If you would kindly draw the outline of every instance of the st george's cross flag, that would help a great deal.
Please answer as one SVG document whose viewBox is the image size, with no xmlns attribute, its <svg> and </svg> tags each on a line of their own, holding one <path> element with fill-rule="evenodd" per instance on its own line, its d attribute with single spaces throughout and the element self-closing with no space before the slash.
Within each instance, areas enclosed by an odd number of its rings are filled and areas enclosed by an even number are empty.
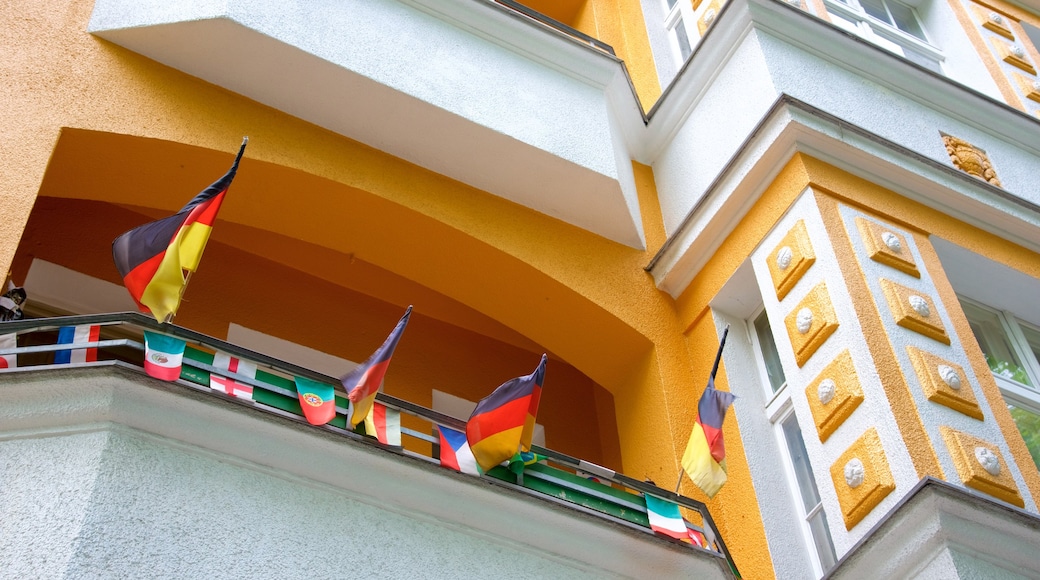
<svg viewBox="0 0 1040 580">
<path fill-rule="evenodd" d="M 341 382 L 353 407 L 348 423 L 351 429 L 355 428 L 358 424 L 365 420 L 380 388 L 394 352 L 404 330 L 408 323 L 412 309 L 410 305 L 393 330 L 384 342 L 368 359 L 341 378 Z"/>
<path fill-rule="evenodd" d="M 162 380 L 171 381 L 177 380 L 180 376 L 184 350 L 186 345 L 185 341 L 172 337 L 144 330 L 145 348 L 144 368 L 148 375 Z"/>
<path fill-rule="evenodd" d="M 448 467 L 467 474 L 480 476 L 481 472 L 469 447 L 465 433 L 439 425 L 438 429 L 440 437 L 440 465 Z"/>
<path fill-rule="evenodd" d="M 507 381 L 477 404 L 467 423 L 467 439 L 472 452 L 482 470 L 486 471 L 502 462 L 510 459 L 519 451 L 530 451 L 536 417 L 544 379 L 547 358 L 544 353 L 534 373 Z"/>
<path fill-rule="evenodd" d="M 727 480 L 727 476 L 722 428 L 726 412 L 736 397 L 729 392 L 719 391 L 714 388 L 714 377 L 710 377 L 708 384 L 698 403 L 698 415 L 681 462 L 683 468 L 692 480 L 709 498 L 713 498 Z"/>
<path fill-rule="evenodd" d="M 400 410 L 390 408 L 377 401 L 372 406 L 365 420 L 365 433 L 374 437 L 382 444 L 401 447 L 401 433 Z"/>
<path fill-rule="evenodd" d="M 255 364 L 219 351 L 214 354 L 213 366 L 218 369 L 250 378 L 255 380 L 257 369 Z M 210 377 L 210 385 L 211 389 L 226 393 L 230 396 L 252 400 L 253 396 L 253 386 L 237 381 L 232 378 L 225 377 L 211 372 Z"/>
<path fill-rule="evenodd" d="M 335 391 L 333 385 L 327 384 L 303 377 L 294 377 L 295 384 L 297 389 L 298 397 L 304 416 L 309 423 L 315 425 L 323 425 L 335 418 Z"/>
<path fill-rule="evenodd" d="M 58 344 L 81 345 L 98 342 L 100 337 L 100 325 L 80 325 L 59 327 Z M 85 348 L 81 347 L 73 350 L 66 350 L 56 351 L 54 357 L 54 364 L 62 364 L 92 362 L 97 361 L 97 347 Z"/>
<path fill-rule="evenodd" d="M 17 334 L 10 334 L 0 335 L 0 349 L 17 348 Z M 17 354 L 9 354 L 7 355 L 0 355 L 0 369 L 17 367 Z"/>
<path fill-rule="evenodd" d="M 126 287 L 142 312 L 151 313 L 159 323 L 166 322 L 177 312 L 187 281 L 183 271 L 193 272 L 197 269 L 223 199 L 236 173 L 248 140 L 245 138 L 230 170 L 224 176 L 197 195 L 176 214 L 135 228 L 119 236 L 112 244 L 113 259 Z"/>
</svg>

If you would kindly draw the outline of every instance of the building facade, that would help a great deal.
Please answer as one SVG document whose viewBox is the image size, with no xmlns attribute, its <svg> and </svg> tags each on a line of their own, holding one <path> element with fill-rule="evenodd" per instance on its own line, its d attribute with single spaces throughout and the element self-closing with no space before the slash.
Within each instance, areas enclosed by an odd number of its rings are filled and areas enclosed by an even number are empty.
<svg viewBox="0 0 1040 580">
<path fill-rule="evenodd" d="M 1040 483 L 1040 8 L 1035 1 L 759 0 L 353 0 L 349 2 L 51 0 L 6 4 L 0 63 L 0 261 L 29 294 L 28 311 L 38 316 L 111 312 L 133 308 L 109 257 L 111 240 L 134 226 L 171 213 L 226 170 L 243 135 L 251 141 L 175 324 L 333 376 L 369 355 L 409 304 L 416 309 L 383 388 L 392 396 L 463 418 L 452 405 L 478 400 L 507 378 L 530 372 L 542 351 L 550 356 L 539 419 L 546 446 L 669 489 L 674 480 L 721 335 L 730 330 L 715 385 L 738 396 L 724 427 L 729 482 L 711 499 L 683 479 L 681 492 L 706 503 L 743 578 L 861 577 L 865 569 L 893 577 L 1035 577 Z M 149 457 L 177 472 L 220 472 L 219 459 L 171 456 L 142 435 L 140 422 L 76 440 L 84 463 L 96 452 L 112 496 L 131 485 L 105 470 L 118 463 L 132 473 Z M 301 468 L 290 444 L 272 454 L 242 452 L 241 461 L 361 493 L 383 484 Z M 33 463 L 9 459 L 32 454 L 45 422 L 7 430 L 7 468 L 31 473 Z M 577 541 L 569 552 L 529 564 L 524 574 L 562 577 L 553 562 L 574 560 L 595 576 L 593 548 Z M 157 435 L 231 458 L 237 453 L 169 426 Z M 11 374 L 4 383 L 8 405 L 30 404 L 29 375 Z M 57 575 L 91 575 L 80 541 L 69 566 Z M 508 540 L 546 550 L 551 543 L 524 528 Z M 226 418 L 243 434 L 265 422 Z M 615 562 L 604 569 L 620 576 L 641 575 Z M 987 541 L 972 545 L 967 529 L 984 530 Z M 310 499 L 333 507 L 334 492 Z M 184 554 L 156 553 L 166 563 Z"/>
</svg>

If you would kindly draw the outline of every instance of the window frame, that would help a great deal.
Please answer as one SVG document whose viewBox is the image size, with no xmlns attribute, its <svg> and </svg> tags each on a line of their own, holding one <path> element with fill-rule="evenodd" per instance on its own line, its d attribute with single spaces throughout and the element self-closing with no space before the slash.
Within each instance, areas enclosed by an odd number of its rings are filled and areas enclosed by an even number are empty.
<svg viewBox="0 0 1040 580">
<path fill-rule="evenodd" d="M 818 513 L 824 510 L 822 501 L 819 491 L 820 485 L 816 480 L 815 473 L 811 474 L 816 485 L 816 494 L 819 498 L 818 504 L 811 510 L 807 510 L 801 496 L 802 490 L 789 447 L 789 443 L 784 428 L 785 421 L 793 420 L 802 434 L 803 432 L 794 409 L 791 388 L 784 372 L 784 382 L 774 392 L 768 373 L 763 349 L 757 332 L 756 323 L 763 315 L 769 325 L 769 336 L 773 338 L 774 349 L 778 354 L 771 323 L 764 307 L 759 306 L 745 322 L 754 354 L 756 370 L 765 394 L 765 413 L 775 435 L 780 449 L 781 460 L 790 498 L 800 518 L 799 526 L 802 532 L 802 541 L 808 553 L 816 577 L 821 577 L 833 567 L 824 569 L 823 562 L 818 546 L 818 541 L 809 522 Z M 827 534 L 826 539 L 837 562 L 837 552 L 824 511 L 824 528 Z"/>
<path fill-rule="evenodd" d="M 1035 415 L 1040 415 L 1040 360 L 1033 351 L 1022 329 L 1026 328 L 1040 335 L 1040 327 L 1016 317 L 1013 312 L 992 307 L 978 301 L 958 295 L 965 318 L 972 324 L 974 315 L 968 311 L 974 309 L 995 317 L 1022 369 L 1033 385 L 1026 385 L 990 370 L 1006 404 L 1013 406 Z M 972 329 L 972 337 L 981 351 L 982 347 Z"/>
<path fill-rule="evenodd" d="M 664 27 L 673 58 L 673 63 L 680 69 L 692 53 L 699 39 L 691 35 L 690 24 L 696 26 L 696 20 L 691 0 L 674 0 L 674 4 L 669 5 L 669 0 L 659 0 L 662 4 L 664 15 Z M 682 23 L 681 32 L 685 37 L 689 53 L 685 54 L 679 38 L 680 32 L 676 25 Z"/>
<path fill-rule="evenodd" d="M 887 14 L 893 19 L 892 23 L 881 20 L 867 12 L 859 0 L 822 0 L 829 15 L 853 24 L 851 28 L 831 19 L 833 24 L 908 60 L 943 75 L 945 57 L 942 51 L 931 43 L 927 30 L 915 7 L 899 0 L 876 0 L 884 5 Z M 912 16 L 923 38 L 918 37 L 897 27 L 890 4 L 894 2 L 907 9 Z M 935 64 L 934 70 L 906 55 L 906 49 L 910 49 Z M 893 45 L 899 48 L 898 52 L 888 45 Z"/>
</svg>

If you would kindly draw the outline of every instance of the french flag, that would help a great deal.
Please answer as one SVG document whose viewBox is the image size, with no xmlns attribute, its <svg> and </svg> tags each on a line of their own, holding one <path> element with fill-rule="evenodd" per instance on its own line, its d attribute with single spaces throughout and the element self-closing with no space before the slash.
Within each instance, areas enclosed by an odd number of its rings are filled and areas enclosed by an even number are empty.
<svg viewBox="0 0 1040 580">
<path fill-rule="evenodd" d="M 440 462 L 442 466 L 451 468 L 461 472 L 477 476 L 481 475 L 480 469 L 473 454 L 470 449 L 467 440 L 466 434 L 443 426 L 438 425 L 440 437 Z"/>
<path fill-rule="evenodd" d="M 98 342 L 100 334 L 100 325 L 80 325 L 59 327 L 57 344 L 64 344 L 79 345 Z M 97 361 L 97 347 L 92 348 L 80 348 L 73 350 L 64 350 L 56 351 L 54 357 L 54 364 L 84 363 Z"/>
</svg>

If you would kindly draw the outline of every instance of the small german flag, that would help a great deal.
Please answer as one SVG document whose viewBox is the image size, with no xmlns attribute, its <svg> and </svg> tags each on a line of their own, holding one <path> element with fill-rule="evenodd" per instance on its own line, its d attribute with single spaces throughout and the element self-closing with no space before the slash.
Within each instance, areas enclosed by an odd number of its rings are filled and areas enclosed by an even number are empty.
<svg viewBox="0 0 1040 580">
<path fill-rule="evenodd" d="M 197 269 L 222 201 L 236 173 L 248 140 L 245 138 L 230 170 L 224 176 L 197 195 L 175 215 L 142 225 L 119 236 L 112 244 L 113 258 L 128 290 L 142 312 L 151 313 L 159 323 L 167 321 L 177 312 L 186 283 L 184 271 L 193 272 Z"/>
</svg>

